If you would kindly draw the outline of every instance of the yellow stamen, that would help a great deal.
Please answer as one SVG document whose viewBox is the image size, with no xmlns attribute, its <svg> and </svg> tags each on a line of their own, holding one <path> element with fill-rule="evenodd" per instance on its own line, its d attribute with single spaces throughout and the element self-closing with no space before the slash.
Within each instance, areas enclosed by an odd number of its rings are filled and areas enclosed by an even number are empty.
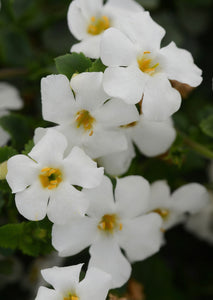
<svg viewBox="0 0 213 300">
<path fill-rule="evenodd" d="M 89 111 L 85 110 L 80 110 L 82 111 L 77 112 L 76 117 L 77 128 L 83 127 L 85 131 L 89 131 L 89 136 L 92 136 L 93 134 L 93 125 L 95 121 L 95 119 L 90 115 Z"/>
<path fill-rule="evenodd" d="M 80 298 L 75 295 L 68 295 L 66 298 L 65 296 L 63 300 L 80 300 L 78 299 Z"/>
<path fill-rule="evenodd" d="M 157 213 L 164 219 L 162 220 L 166 220 L 169 216 L 170 212 L 168 209 L 161 208 L 158 208 L 158 209 L 153 210 L 153 212 Z"/>
<path fill-rule="evenodd" d="M 62 174 L 60 170 L 59 169 L 49 168 L 51 167 L 46 167 L 41 170 L 41 174 L 39 176 L 40 181 L 43 187 L 48 189 L 51 190 L 55 188 L 59 185 L 62 180 Z"/>
<path fill-rule="evenodd" d="M 111 233 L 113 233 L 114 230 L 122 230 L 123 226 L 121 222 L 120 224 L 118 221 L 118 217 L 114 214 L 110 215 L 104 215 L 98 225 L 98 228 L 103 231 Z"/>
<path fill-rule="evenodd" d="M 105 30 L 109 28 L 110 26 L 110 22 L 108 17 L 107 16 L 103 16 L 99 18 L 97 18 L 94 16 L 92 16 L 90 20 L 90 22 L 87 29 L 87 32 L 92 35 L 97 35 L 101 33 Z"/>
<path fill-rule="evenodd" d="M 150 58 L 149 54 L 152 52 L 146 51 L 145 51 L 142 56 L 138 58 L 137 62 L 138 62 L 139 69 L 143 72 L 151 76 L 155 74 L 156 73 L 156 69 L 159 65 L 159 63 L 156 63 L 156 64 L 152 66 L 151 63 L 152 65 L 152 58 Z"/>
</svg>

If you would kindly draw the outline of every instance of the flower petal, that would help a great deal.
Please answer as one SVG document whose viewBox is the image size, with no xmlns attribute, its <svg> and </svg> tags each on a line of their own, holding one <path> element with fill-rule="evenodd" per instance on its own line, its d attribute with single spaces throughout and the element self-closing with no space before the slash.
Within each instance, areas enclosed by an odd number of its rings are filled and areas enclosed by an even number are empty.
<svg viewBox="0 0 213 300">
<path fill-rule="evenodd" d="M 60 74 L 58 75 L 50 75 L 44 78 L 42 78 L 41 83 L 42 108 L 42 113 L 44 120 L 50 121 L 59 124 L 71 119 L 73 115 L 73 111 L 75 110 L 75 102 L 73 94 L 70 85 L 69 81 L 66 76 Z"/>
<path fill-rule="evenodd" d="M 122 219 L 128 217 L 126 218 L 131 218 L 135 217 L 139 215 L 143 212 L 147 210 L 150 188 L 148 181 L 141 176 L 128 176 L 123 178 L 117 179 L 117 182 L 115 190 L 115 196 L 117 211 L 118 215 L 120 215 Z"/>
<path fill-rule="evenodd" d="M 59 224 L 63 224 L 68 223 L 70 219 L 78 218 L 84 215 L 89 205 L 88 198 L 87 200 L 83 193 L 79 191 L 66 182 L 62 184 L 60 184 L 58 188 L 53 191 L 55 192 L 51 194 L 49 203 L 47 211 L 48 218 L 54 223 Z"/>
<path fill-rule="evenodd" d="M 140 71 L 138 67 L 133 66 L 125 68 L 123 67 L 110 67 L 105 70 L 103 83 L 104 89 L 110 96 L 124 100 L 127 104 L 133 104 L 138 103 L 141 99 L 144 91 L 144 87 L 146 80 L 146 76 Z"/>
<path fill-rule="evenodd" d="M 19 109 L 23 107 L 22 99 L 21 98 L 17 89 L 13 86 L 8 83 L 4 82 L 0 82 L 0 110 L 11 109 Z"/>
<path fill-rule="evenodd" d="M 110 28 L 104 32 L 102 36 L 101 43 L 101 59 L 106 66 L 128 66 L 133 62 L 135 61 L 137 55 L 137 51 L 135 46 L 133 44 L 128 38 L 128 37 L 119 30 L 115 28 Z"/>
<path fill-rule="evenodd" d="M 119 233 L 119 243 L 120 247 L 124 249 L 130 261 L 132 262 L 145 259 L 150 256 L 159 251 L 162 240 L 162 234 L 160 230 L 162 224 L 162 220 L 160 216 L 154 213 L 146 215 L 127 221 L 123 223 L 123 229 Z"/>
<path fill-rule="evenodd" d="M 123 10 L 123 12 L 130 14 L 131 13 L 137 13 L 144 10 L 142 6 L 138 3 L 132 0 L 108 0 L 104 8 L 111 11 L 119 10 L 119 12 Z"/>
<path fill-rule="evenodd" d="M 160 52 L 165 58 L 166 63 L 164 67 L 165 71 L 168 75 L 169 79 L 178 81 L 189 85 L 193 87 L 195 87 L 199 85 L 202 81 L 202 72 L 194 63 L 191 53 L 186 50 L 178 48 L 174 42 L 171 42 L 168 46 L 161 49 Z"/>
<path fill-rule="evenodd" d="M 88 217 L 84 217 L 73 220 L 71 220 L 66 225 L 60 225 L 54 224 L 52 230 L 52 244 L 59 253 L 59 256 L 65 257 L 74 255 L 78 253 L 89 246 L 94 240 L 97 233 L 97 221 L 92 219 Z"/>
<path fill-rule="evenodd" d="M 64 152 L 67 146 L 67 141 L 64 135 L 60 133 L 54 129 L 51 128 L 47 130 L 45 134 L 37 144 L 36 144 L 28 155 L 38 162 L 47 166 L 45 167 L 52 166 L 56 166 L 62 162 L 63 158 Z"/>
<path fill-rule="evenodd" d="M 60 295 L 61 297 L 63 296 L 59 294 L 61 293 L 56 292 L 55 290 L 51 289 L 41 286 L 39 289 L 36 297 L 35 300 L 60 300 Z"/>
<path fill-rule="evenodd" d="M 103 168 L 97 168 L 97 163 L 94 162 L 90 157 L 85 154 L 85 152 L 78 147 L 74 147 L 64 161 L 64 167 L 66 175 L 67 180 L 69 183 L 87 188 L 93 188 L 100 184 L 101 181 L 103 176 L 104 171 Z"/>
<path fill-rule="evenodd" d="M 140 121 L 136 126 L 132 128 L 131 135 L 134 142 L 137 146 L 141 152 L 147 156 L 155 156 L 166 152 L 174 141 L 176 136 L 176 132 L 172 125 L 172 123 L 167 121 L 157 122 L 146 119 L 141 115 Z"/>
<path fill-rule="evenodd" d="M 86 152 L 90 157 L 95 158 L 96 158 L 116 152 L 126 150 L 128 145 L 127 144 L 127 140 L 124 134 L 119 130 L 104 130 L 103 127 L 100 131 L 96 130 L 90 139 L 87 140 L 87 143 L 84 144 L 84 148 Z"/>
<path fill-rule="evenodd" d="M 163 208 L 167 208 L 171 207 L 172 203 L 170 196 L 170 188 L 168 184 L 165 180 L 158 180 L 151 184 L 151 192 L 149 204 L 149 208 L 148 210 L 149 212 L 155 209 Z"/>
<path fill-rule="evenodd" d="M 28 157 L 24 155 L 15 155 L 8 160 L 7 164 L 8 172 L 6 178 L 11 188 L 13 193 L 19 192 L 24 190 L 27 186 L 31 185 L 37 178 L 39 170 L 38 171 L 38 166 L 33 160 Z"/>
<path fill-rule="evenodd" d="M 130 105 L 123 102 L 122 100 L 118 99 L 112 99 L 109 101 L 101 107 L 97 114 L 96 120 L 106 126 L 109 127 L 119 126 L 128 124 L 138 120 L 139 119 L 139 115 L 137 109 L 135 105 Z"/>
<path fill-rule="evenodd" d="M 98 163 L 99 165 L 104 167 L 106 173 L 111 175 L 114 176 L 118 176 L 124 174 L 128 169 L 130 165 L 132 160 L 135 156 L 135 151 L 133 145 L 131 141 L 128 141 L 128 149 L 120 152 L 116 152 L 99 158 L 98 161 Z"/>
<path fill-rule="evenodd" d="M 196 213 L 198 212 L 208 203 L 209 199 L 209 195 L 205 187 L 200 184 L 196 183 L 191 183 L 183 186 L 176 190 L 172 195 L 173 206 L 175 210 L 176 210 L 183 213 L 187 212 L 192 213 Z"/>
<path fill-rule="evenodd" d="M 71 48 L 71 52 L 81 53 L 81 52 L 85 54 L 87 56 L 91 58 L 96 59 L 100 57 L 100 46 L 101 36 L 103 34 L 98 35 L 89 37 L 81 42 L 79 43 L 74 44 Z"/>
<path fill-rule="evenodd" d="M 173 88 L 172 87 L 169 81 L 164 74 L 159 73 L 153 76 L 148 80 L 145 88 L 143 100 L 142 105 L 142 111 L 145 117 L 150 120 L 157 121 L 161 121 L 166 120 L 174 113 L 180 108 L 181 102 L 181 97 L 178 91 Z"/>
<path fill-rule="evenodd" d="M 147 12 L 142 12 L 123 18 L 123 23 L 120 19 L 120 30 L 126 34 L 132 42 L 136 44 L 144 51 L 147 51 L 154 52 L 161 48 L 160 47 L 161 41 L 165 34 L 165 30 L 153 20 L 150 16 L 149 12 L 145 11 Z"/>
<path fill-rule="evenodd" d="M 84 189 L 82 190 L 88 200 L 89 200 L 90 204 L 87 213 L 88 215 L 98 219 L 100 219 L 103 215 L 113 213 L 115 212 L 114 198 L 113 193 L 113 187 L 111 181 L 107 176 L 103 176 L 103 178 L 100 184 L 100 185 L 93 189 Z"/>
<path fill-rule="evenodd" d="M 2 128 L 0 126 L 0 147 L 4 146 L 8 141 L 10 139 L 10 135 Z"/>
<path fill-rule="evenodd" d="M 49 190 L 46 190 L 41 187 L 41 185 L 38 180 L 35 182 L 30 186 L 28 188 L 21 192 L 16 193 L 15 200 L 16 206 L 20 214 L 22 215 L 29 220 L 38 221 L 43 219 L 46 215 L 49 196 Z"/>
<path fill-rule="evenodd" d="M 72 1 L 69 7 L 67 16 L 68 26 L 72 34 L 79 40 L 81 40 L 88 36 L 87 31 L 88 21 L 84 16 L 82 13 L 81 8 L 80 9 L 78 2 L 80 1 Z"/>
<path fill-rule="evenodd" d="M 110 97 L 104 92 L 102 83 L 103 79 L 103 73 L 101 72 L 92 72 L 88 73 L 82 73 L 73 77 L 71 80 L 71 86 L 75 93 L 76 97 L 76 101 L 78 104 L 78 106 L 82 108 L 88 110 L 92 113 L 93 110 L 95 110 L 105 102 Z"/>
<path fill-rule="evenodd" d="M 93 16 L 95 16 L 100 13 L 103 6 L 103 0 L 77 0 L 78 4 L 78 5 L 81 9 L 82 10 L 82 14 L 89 19 Z"/>
<path fill-rule="evenodd" d="M 96 267 L 108 273 L 112 276 L 112 282 L 113 288 L 122 286 L 129 279 L 131 272 L 131 266 L 125 257 L 122 253 L 116 241 L 112 238 L 108 238 L 103 235 L 93 243 L 90 248 L 90 252 L 91 258 L 89 262 L 89 267 Z"/>
<path fill-rule="evenodd" d="M 77 289 L 77 295 L 78 293 L 80 299 L 83 300 L 93 299 L 94 300 L 105 300 L 107 296 L 108 291 L 111 287 L 111 276 L 103 271 L 96 268 L 90 268 L 89 270 L 88 268 L 85 278 L 79 284 L 78 288 Z"/>
<path fill-rule="evenodd" d="M 78 285 L 79 281 L 80 272 L 83 264 L 77 264 L 79 265 L 75 265 L 66 267 L 55 267 L 41 270 L 42 275 L 45 280 L 53 286 L 56 291 L 64 292 L 66 293 L 75 289 L 76 285 Z"/>
</svg>

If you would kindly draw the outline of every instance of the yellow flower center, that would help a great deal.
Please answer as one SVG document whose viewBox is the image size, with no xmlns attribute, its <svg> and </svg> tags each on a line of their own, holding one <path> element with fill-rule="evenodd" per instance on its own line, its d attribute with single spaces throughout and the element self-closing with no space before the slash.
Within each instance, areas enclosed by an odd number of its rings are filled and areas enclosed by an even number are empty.
<svg viewBox="0 0 213 300">
<path fill-rule="evenodd" d="M 46 167 L 41 170 L 41 174 L 39 176 L 40 181 L 43 187 L 51 190 L 55 188 L 59 185 L 62 180 L 62 174 L 60 170 L 59 169 L 55 169 L 50 167 Z"/>
<path fill-rule="evenodd" d="M 90 20 L 90 22 L 87 29 L 87 32 L 92 35 L 97 35 L 101 33 L 105 30 L 109 28 L 110 26 L 110 22 L 108 17 L 107 16 L 103 16 L 99 18 L 97 18 L 94 16 L 92 16 Z"/>
<path fill-rule="evenodd" d="M 151 76 L 155 74 L 156 73 L 156 69 L 159 65 L 159 63 L 157 63 L 153 65 L 152 60 L 152 58 L 150 58 L 150 53 L 149 51 L 145 51 L 142 56 L 138 58 L 137 62 L 138 62 L 139 69 L 143 72 Z"/>
<path fill-rule="evenodd" d="M 79 300 L 79 297 L 75 295 L 69 294 L 68 296 L 64 297 L 64 299 L 62 300 Z"/>
<path fill-rule="evenodd" d="M 90 114 L 87 110 L 82 110 L 78 112 L 77 112 L 76 116 L 76 120 L 77 128 L 83 127 L 85 131 L 89 131 L 89 133 L 90 137 L 93 133 L 93 125 L 95 121 L 95 120 Z"/>
<path fill-rule="evenodd" d="M 114 230 L 122 230 L 122 226 L 123 227 L 122 223 L 119 223 L 118 218 L 115 214 L 110 215 L 106 214 L 107 215 L 104 215 L 98 225 L 98 228 L 103 231 L 111 233 L 113 233 Z"/>
<path fill-rule="evenodd" d="M 167 209 L 159 208 L 152 211 L 160 215 L 164 221 L 169 217 L 170 211 Z"/>
</svg>

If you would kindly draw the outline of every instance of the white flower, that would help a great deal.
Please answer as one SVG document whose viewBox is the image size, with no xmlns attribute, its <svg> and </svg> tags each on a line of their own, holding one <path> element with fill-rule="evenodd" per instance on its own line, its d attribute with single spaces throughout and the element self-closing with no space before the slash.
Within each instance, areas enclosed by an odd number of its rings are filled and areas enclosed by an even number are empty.
<svg viewBox="0 0 213 300">
<path fill-rule="evenodd" d="M 68 25 L 71 32 L 75 37 L 82 42 L 76 44 L 71 47 L 71 52 L 83 52 L 87 56 L 93 58 L 100 58 L 100 43 L 101 37 L 104 31 L 110 27 L 119 27 L 119 17 L 122 15 L 127 16 L 125 15 L 134 14 L 144 10 L 138 3 L 133 0 L 108 0 L 104 6 L 103 4 L 103 0 L 75 0 L 71 2 L 68 12 Z"/>
<path fill-rule="evenodd" d="M 162 236 L 160 229 L 162 221 L 157 213 L 144 214 L 147 209 L 150 189 L 149 184 L 143 177 L 137 176 L 129 176 L 121 179 L 117 179 L 117 184 L 115 190 L 115 197 L 113 194 L 112 184 L 108 177 L 104 176 L 102 183 L 96 189 L 83 189 L 83 191 L 90 201 L 90 205 L 86 216 L 75 221 L 71 219 L 66 225 L 53 225 L 52 238 L 53 245 L 59 252 L 59 256 L 67 256 L 76 254 L 85 248 L 91 245 L 89 252 L 91 256 L 89 267 L 94 266 L 99 268 L 112 275 L 113 287 L 117 287 L 123 285 L 129 278 L 131 270 L 130 260 L 131 262 L 145 259 L 159 250 Z M 120 247 L 124 250 L 128 260 L 122 253 Z"/>
<path fill-rule="evenodd" d="M 140 115 L 140 121 L 131 123 L 119 129 L 125 132 L 128 142 L 128 149 L 124 150 L 120 152 L 110 154 L 102 157 L 98 159 L 99 165 L 103 166 L 106 172 L 111 175 L 116 176 L 121 175 L 127 171 L 130 165 L 132 160 L 135 156 L 135 152 L 134 148 L 133 143 L 137 146 L 140 152 L 146 156 L 150 157 L 159 155 L 165 153 L 169 148 L 173 142 L 176 136 L 176 132 L 173 127 L 172 120 L 170 119 L 166 121 L 158 122 L 152 121 L 145 119 L 143 115 Z"/>
<path fill-rule="evenodd" d="M 57 223 L 64 223 L 70 217 L 74 218 L 84 214 L 88 206 L 88 202 L 82 193 L 72 186 L 75 185 L 92 188 L 98 185 L 102 179 L 103 172 L 103 168 L 97 168 L 96 163 L 89 158 L 80 148 L 74 147 L 68 156 L 64 158 L 64 152 L 67 146 L 67 142 L 64 136 L 59 132 L 50 129 L 40 141 L 34 147 L 28 155 L 30 156 L 18 155 L 14 156 L 8 160 L 8 173 L 6 178 L 11 188 L 13 193 L 16 193 L 15 200 L 17 208 L 23 216 L 30 220 L 42 220 L 47 213 L 50 220 Z"/>
<path fill-rule="evenodd" d="M 201 185 L 197 183 L 190 183 L 182 186 L 176 190 L 171 194 L 170 189 L 166 181 L 155 181 L 151 186 L 151 196 L 149 202 L 149 208 L 146 212 L 155 212 L 159 214 L 162 218 L 164 222 L 162 228 L 166 230 L 184 221 L 186 213 L 194 214 L 198 212 L 205 206 L 208 201 L 209 197 L 206 189 Z"/>
<path fill-rule="evenodd" d="M 4 82 L 0 82 L 0 117 L 4 116 L 8 114 L 9 114 L 9 110 L 14 110 L 22 108 L 23 104 L 18 91 L 16 88 L 9 84 Z M 8 133 L 6 132 L 1 128 L 0 129 L 0 147 L 6 144 L 10 137 Z"/>
<path fill-rule="evenodd" d="M 105 31 L 102 38 L 101 47 L 101 58 L 104 64 L 109 67 L 105 70 L 103 83 L 105 91 L 111 96 L 122 99 L 126 102 L 132 104 L 139 102 L 142 98 L 142 111 L 145 117 L 151 120 L 159 121 L 168 119 L 171 115 L 179 109 L 181 102 L 181 97 L 178 91 L 171 87 L 170 80 L 176 80 L 194 87 L 199 85 L 202 81 L 201 74 L 201 70 L 193 63 L 193 59 L 191 55 L 188 51 L 177 48 L 174 42 L 165 47 L 160 50 L 160 43 L 165 33 L 164 29 L 155 23 L 150 17 L 148 12 L 135 14 L 134 18 L 124 18 L 122 32 L 115 28 L 111 28 Z"/>
<path fill-rule="evenodd" d="M 82 73 L 73 77 L 70 82 L 64 75 L 51 75 L 42 79 L 41 83 L 42 103 L 42 108 L 43 118 L 48 121 L 54 122 L 60 125 L 54 128 L 65 135 L 68 141 L 68 150 L 77 145 L 82 148 L 90 157 L 95 158 L 111 153 L 123 150 L 127 148 L 127 141 L 124 133 L 118 130 L 118 127 L 138 120 L 139 116 L 138 112 L 135 106 L 125 104 L 122 100 L 116 99 L 112 99 L 108 101 L 109 97 L 103 90 L 102 83 L 103 73 L 99 72 L 97 73 Z M 40 137 L 41 133 L 37 132 L 36 142 Z M 73 95 L 73 90 L 75 95 Z"/>
<path fill-rule="evenodd" d="M 45 269 L 41 271 L 42 275 L 47 282 L 52 285 L 54 289 L 50 289 L 45 287 L 41 287 L 39 288 L 37 296 L 35 300 L 89 300 L 87 299 L 96 300 L 105 300 L 108 292 L 111 286 L 111 276 L 100 270 L 95 268 L 92 268 L 88 270 L 84 279 L 79 282 L 79 278 L 82 264 L 72 266 L 64 267 L 56 267 Z"/>
<path fill-rule="evenodd" d="M 213 196 L 211 192 L 210 196 L 210 200 L 198 213 L 193 215 L 189 217 L 185 224 L 185 228 L 190 232 L 192 233 L 201 239 L 204 240 L 213 245 Z"/>
</svg>

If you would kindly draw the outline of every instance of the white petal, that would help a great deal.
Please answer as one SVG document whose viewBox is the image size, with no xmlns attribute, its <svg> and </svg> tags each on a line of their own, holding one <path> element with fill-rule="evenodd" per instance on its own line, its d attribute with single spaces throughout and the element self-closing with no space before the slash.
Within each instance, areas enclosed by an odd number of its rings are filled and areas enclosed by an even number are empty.
<svg viewBox="0 0 213 300">
<path fill-rule="evenodd" d="M 34 132 L 34 136 L 33 138 L 34 144 L 37 144 L 46 133 L 48 129 L 48 128 L 37 127 Z M 54 128 L 56 127 L 52 127 L 50 128 Z"/>
<path fill-rule="evenodd" d="M 88 22 L 86 18 L 84 17 L 80 8 L 78 4 L 79 1 L 72 1 L 69 7 L 67 16 L 68 26 L 72 34 L 79 40 L 81 40 L 88 36 L 87 31 Z"/>
<path fill-rule="evenodd" d="M 148 80 L 145 88 L 143 100 L 142 105 L 142 111 L 145 117 L 150 120 L 157 121 L 161 121 L 166 120 L 174 113 L 180 108 L 181 101 L 181 97 L 178 91 L 173 88 L 172 87 L 169 81 L 164 74 L 159 73 L 153 76 Z"/>
<path fill-rule="evenodd" d="M 139 116 L 136 106 L 124 103 L 122 100 L 118 99 L 112 99 L 109 101 L 101 107 L 97 114 L 96 120 L 106 126 L 109 127 L 119 126 L 128 124 L 138 120 Z"/>
<path fill-rule="evenodd" d="M 129 14 L 132 13 L 137 13 L 144 10 L 142 6 L 133 0 L 108 0 L 104 8 L 110 9 L 111 11 L 115 11 L 116 9 L 120 11 L 122 11 Z"/>
<path fill-rule="evenodd" d="M 77 295 L 78 293 L 80 299 L 82 300 L 86 300 L 90 299 L 95 300 L 105 300 L 107 296 L 108 292 L 111 287 L 111 276 L 103 271 L 96 268 L 90 268 L 89 270 L 88 268 L 85 278 L 79 284 L 79 285 L 77 289 Z"/>
<path fill-rule="evenodd" d="M 136 59 L 137 53 L 136 48 L 133 44 L 122 32 L 115 28 L 110 28 L 104 32 L 102 36 L 101 43 L 101 59 L 106 66 L 129 66 Z"/>
<path fill-rule="evenodd" d="M 52 128 L 47 130 L 47 131 L 41 140 L 36 144 L 28 155 L 38 162 L 43 164 L 47 167 L 51 166 L 52 167 L 56 166 L 57 168 L 57 164 L 62 162 L 64 152 L 67 146 L 67 141 L 64 135 L 53 129 Z"/>
<path fill-rule="evenodd" d="M 208 193 L 205 187 L 197 183 L 191 183 L 183 186 L 176 190 L 172 195 L 173 206 L 175 210 L 176 210 L 183 213 L 188 212 L 192 213 L 196 213 L 198 212 L 208 203 L 209 197 Z"/>
<path fill-rule="evenodd" d="M 94 240 L 97 233 L 97 221 L 92 219 L 88 217 L 83 217 L 74 220 L 70 220 L 68 224 L 62 225 L 58 225 L 54 224 L 52 230 L 52 244 L 62 257 L 74 255 L 78 253 L 89 246 Z"/>
<path fill-rule="evenodd" d="M 50 75 L 44 78 L 42 78 L 41 83 L 42 108 L 42 113 L 44 120 L 50 121 L 55 123 L 60 124 L 67 120 L 71 119 L 75 106 L 74 97 L 70 85 L 68 78 L 65 76 L 60 74 L 58 75 Z"/>
<path fill-rule="evenodd" d="M 56 290 L 51 289 L 41 286 L 38 291 L 38 293 L 35 299 L 36 300 L 63 300 L 62 295 L 59 295 L 61 294 L 55 291 Z"/>
<path fill-rule="evenodd" d="M 100 13 L 103 6 L 103 0 L 77 0 L 79 8 L 80 7 L 82 11 L 83 15 L 89 19 L 93 16 L 95 16 Z"/>
<path fill-rule="evenodd" d="M 165 180 L 158 180 L 151 184 L 151 192 L 149 204 L 149 210 L 147 211 L 151 211 L 155 209 L 164 208 L 168 208 L 172 205 L 169 203 L 172 203 L 170 195 L 170 188 L 168 184 Z"/>
<path fill-rule="evenodd" d="M 11 188 L 13 193 L 19 192 L 24 190 L 27 186 L 31 185 L 34 181 L 38 179 L 37 177 L 39 172 L 37 164 L 31 159 L 28 157 L 24 155 L 15 155 L 8 160 L 7 165 L 8 171 L 7 176 L 6 178 Z"/>
<path fill-rule="evenodd" d="M 96 267 L 108 273 L 112 276 L 113 288 L 122 286 L 129 279 L 131 272 L 131 266 L 127 260 L 122 253 L 116 241 L 112 238 L 108 238 L 103 235 L 97 240 L 94 243 L 90 248 L 90 252 L 91 258 L 89 262 L 89 267 Z"/>
<path fill-rule="evenodd" d="M 42 270 L 41 272 L 44 279 L 53 286 L 56 291 L 65 292 L 65 293 L 70 292 L 78 285 L 80 272 L 83 264 L 79 264 L 77 265 L 65 267 L 55 267 Z"/>
<path fill-rule="evenodd" d="M 140 122 L 136 126 L 132 128 L 131 135 L 134 142 L 137 146 L 141 152 L 147 156 L 155 156 L 166 152 L 174 141 L 176 136 L 176 132 L 170 122 L 164 121 L 160 122 L 150 121 L 146 119 L 141 115 Z"/>
<path fill-rule="evenodd" d="M 127 67 L 128 68 L 120 67 L 110 67 L 105 70 L 104 75 L 103 85 L 105 90 L 110 96 L 124 100 L 127 104 L 133 104 L 137 103 L 141 100 L 144 89 L 145 81 L 146 76 L 140 71 L 137 66 Z"/>
<path fill-rule="evenodd" d="M 100 219 L 103 215 L 108 214 L 114 213 L 115 209 L 113 192 L 113 188 L 112 184 L 110 180 L 107 176 L 103 176 L 103 178 L 99 186 L 93 189 L 84 189 L 82 190 L 86 197 L 89 201 L 90 203 L 87 214 L 95 218 Z"/>
<path fill-rule="evenodd" d="M 117 212 L 122 218 L 131 218 L 135 217 L 139 215 L 143 212 L 147 210 L 150 190 L 149 184 L 147 180 L 140 176 L 128 176 L 117 180 L 117 184 L 115 190 L 115 198 L 116 202 Z"/>
<path fill-rule="evenodd" d="M 10 135 L 2 128 L 0 126 L 0 147 L 4 146 L 8 141 L 10 139 Z"/>
<path fill-rule="evenodd" d="M 23 107 L 22 99 L 21 98 L 17 89 L 13 86 L 8 83 L 4 82 L 0 82 L 0 110 L 4 109 L 19 109 Z"/>
<path fill-rule="evenodd" d="M 132 262 L 145 259 L 150 256 L 159 251 L 162 239 L 162 234 L 160 230 L 162 224 L 162 220 L 160 216 L 154 213 L 152 213 L 147 215 L 141 216 L 132 220 L 126 221 L 123 225 L 123 229 L 119 233 L 119 244 L 125 251 L 130 261 Z"/>
<path fill-rule="evenodd" d="M 112 153 L 124 150 L 126 150 L 128 145 L 127 144 L 127 140 L 124 134 L 119 130 L 105 130 L 103 129 L 98 131 L 96 130 L 90 139 L 88 139 L 87 143 L 84 144 L 84 148 L 86 152 L 89 156 L 93 158 L 97 158 Z"/>
<path fill-rule="evenodd" d="M 82 73 L 73 77 L 71 80 L 71 86 L 74 91 L 76 96 L 76 100 L 79 106 L 83 109 L 89 110 L 92 113 L 93 110 L 95 110 L 105 102 L 110 97 L 104 92 L 102 83 L 103 79 L 103 73 L 99 72 L 93 72 L 87 73 L 89 72 L 85 73 Z"/>
<path fill-rule="evenodd" d="M 161 49 L 160 52 L 165 58 L 166 63 L 164 67 L 169 79 L 178 81 L 189 85 L 195 87 L 199 85 L 202 81 L 202 72 L 194 63 L 191 53 L 186 50 L 178 48 L 174 42 L 171 42 L 168 46 Z"/>
<path fill-rule="evenodd" d="M 29 220 L 31 220 L 36 221 L 41 220 L 46 216 L 48 200 L 49 198 L 49 190 L 43 189 L 37 179 L 30 187 L 21 192 L 16 193 L 15 199 L 17 210 L 18 208 L 19 213 Z"/>
<path fill-rule="evenodd" d="M 111 175 L 114 176 L 118 176 L 124 174 L 128 170 L 132 160 L 135 156 L 135 150 L 130 140 L 128 144 L 128 149 L 120 152 L 116 152 L 99 158 L 98 161 L 98 163 L 99 165 L 104 167 L 106 173 Z"/>
<path fill-rule="evenodd" d="M 63 183 L 61 183 L 57 189 L 55 189 L 53 193 L 51 193 L 50 199 L 47 211 L 48 218 L 54 223 L 59 224 L 63 224 L 67 223 L 72 219 L 77 218 L 84 215 L 89 205 L 88 201 L 85 197 L 83 193 L 77 190 L 69 184 L 67 182 Z"/>
<path fill-rule="evenodd" d="M 68 182 L 74 185 L 78 185 L 87 188 L 93 188 L 100 184 L 101 181 L 103 176 L 104 171 L 103 168 L 97 168 L 97 163 L 94 162 L 90 157 L 85 154 L 85 152 L 78 147 L 74 147 L 64 161 L 64 167 L 67 179 Z"/>
<path fill-rule="evenodd" d="M 149 12 L 139 12 L 141 13 L 133 14 L 123 19 L 122 23 L 120 19 L 120 30 L 126 34 L 130 39 L 132 42 L 140 46 L 140 48 L 144 51 L 149 51 L 154 52 L 160 48 L 160 45 L 161 41 L 165 34 L 165 30 L 153 20 L 150 16 Z"/>
<path fill-rule="evenodd" d="M 74 52 L 78 53 L 82 52 L 83 53 L 87 56 L 91 58 L 96 59 L 100 57 L 100 46 L 101 36 L 103 34 L 98 35 L 89 37 L 81 42 L 73 45 L 71 48 L 71 52 Z"/>
</svg>

